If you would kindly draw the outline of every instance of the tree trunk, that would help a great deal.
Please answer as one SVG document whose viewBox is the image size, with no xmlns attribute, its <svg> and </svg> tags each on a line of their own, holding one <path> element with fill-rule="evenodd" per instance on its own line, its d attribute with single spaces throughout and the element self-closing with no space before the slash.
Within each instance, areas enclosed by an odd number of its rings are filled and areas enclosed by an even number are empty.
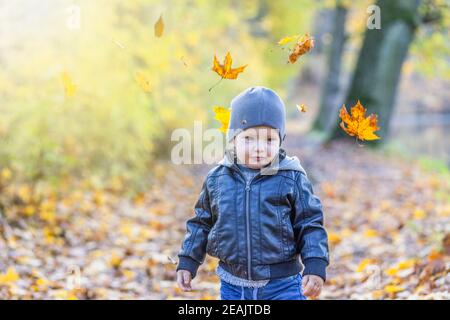
<svg viewBox="0 0 450 320">
<path fill-rule="evenodd" d="M 318 114 L 313 125 L 313 130 L 324 132 L 329 132 L 332 128 L 335 119 L 333 116 L 336 112 L 338 108 L 340 91 L 340 77 L 342 54 L 345 42 L 345 25 L 347 13 L 347 8 L 337 5 L 334 11 L 334 15 L 332 37 L 332 41 L 329 47 L 328 58 L 328 70 L 322 90 L 319 113 Z"/>
<path fill-rule="evenodd" d="M 420 0 L 378 0 L 377 4 L 381 10 L 381 29 L 367 29 L 351 84 L 345 102 L 348 111 L 359 99 L 367 110 L 367 114 L 377 113 L 379 130 L 375 132 L 382 139 L 373 141 L 377 144 L 386 139 L 393 108 L 395 96 L 402 66 L 410 44 L 414 37 L 415 31 L 419 23 L 418 9 Z M 338 118 L 329 137 L 330 140 L 349 136 L 339 127 L 340 118 Z"/>
</svg>

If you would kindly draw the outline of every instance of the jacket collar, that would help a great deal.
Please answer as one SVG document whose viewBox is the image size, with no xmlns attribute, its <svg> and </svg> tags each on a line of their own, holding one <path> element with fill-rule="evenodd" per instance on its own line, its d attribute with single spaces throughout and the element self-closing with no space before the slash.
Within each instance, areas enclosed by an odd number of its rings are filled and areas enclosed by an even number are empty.
<svg viewBox="0 0 450 320">
<path fill-rule="evenodd" d="M 291 157 L 287 155 L 285 150 L 282 148 L 279 149 L 278 157 L 275 157 L 271 163 L 265 167 L 260 170 L 262 175 L 272 175 L 276 174 L 280 170 L 291 170 L 300 171 L 307 175 L 299 160 L 296 156 Z M 235 170 L 239 170 L 236 164 L 236 161 L 232 151 L 226 148 L 224 158 L 220 161 L 219 161 L 218 165 L 225 166 L 230 168 L 234 168 Z"/>
</svg>

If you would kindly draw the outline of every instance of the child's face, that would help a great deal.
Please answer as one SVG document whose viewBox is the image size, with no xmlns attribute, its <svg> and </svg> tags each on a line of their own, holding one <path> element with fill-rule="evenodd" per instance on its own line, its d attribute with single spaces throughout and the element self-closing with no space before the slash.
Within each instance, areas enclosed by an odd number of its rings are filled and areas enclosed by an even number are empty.
<svg viewBox="0 0 450 320">
<path fill-rule="evenodd" d="M 259 169 L 270 163 L 279 152 L 280 140 L 278 130 L 265 126 L 258 126 L 256 127 L 249 128 L 239 133 L 234 139 L 236 153 L 239 163 L 244 164 L 248 167 L 254 169 Z"/>
</svg>

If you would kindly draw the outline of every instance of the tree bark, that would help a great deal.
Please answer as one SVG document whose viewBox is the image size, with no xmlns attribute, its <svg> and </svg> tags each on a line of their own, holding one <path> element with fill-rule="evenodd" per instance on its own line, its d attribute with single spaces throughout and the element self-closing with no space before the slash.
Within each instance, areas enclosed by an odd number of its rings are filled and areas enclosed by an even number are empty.
<svg viewBox="0 0 450 320">
<path fill-rule="evenodd" d="M 330 131 L 335 119 L 333 116 L 336 112 L 338 108 L 339 98 L 341 90 L 340 85 L 340 79 L 342 56 L 346 36 L 345 31 L 345 25 L 347 13 L 347 8 L 337 5 L 334 11 L 334 15 L 332 37 L 332 41 L 329 47 L 328 56 L 328 70 L 322 90 L 319 112 L 314 122 L 312 129 L 316 131 L 326 132 Z"/>
<path fill-rule="evenodd" d="M 357 64 L 345 102 L 348 111 L 359 99 L 367 110 L 367 114 L 377 113 L 379 130 L 375 132 L 382 139 L 374 141 L 376 145 L 385 140 L 387 136 L 402 65 L 405 59 L 409 47 L 414 37 L 415 31 L 419 23 L 418 8 L 421 0 L 378 0 L 376 4 L 381 8 L 381 29 L 366 29 L 363 44 L 359 56 Z M 339 127 L 340 118 L 338 118 L 327 141 L 349 136 Z"/>
</svg>

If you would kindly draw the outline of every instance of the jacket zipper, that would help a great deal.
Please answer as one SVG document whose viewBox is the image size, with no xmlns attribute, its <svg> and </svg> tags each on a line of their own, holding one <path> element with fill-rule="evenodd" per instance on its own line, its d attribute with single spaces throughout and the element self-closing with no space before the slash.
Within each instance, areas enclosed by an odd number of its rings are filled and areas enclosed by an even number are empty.
<svg viewBox="0 0 450 320">
<path fill-rule="evenodd" d="M 250 228 L 249 204 L 250 188 L 250 186 L 251 180 L 248 182 L 246 182 L 246 189 L 245 187 L 246 193 L 246 216 L 247 246 L 247 259 L 248 279 L 252 281 L 251 270 L 251 257 Z"/>
<path fill-rule="evenodd" d="M 247 246 L 247 268 L 248 280 L 252 280 L 251 271 L 251 257 L 250 226 L 250 221 L 249 200 L 251 187 L 250 186 L 253 180 L 258 177 L 260 173 L 254 176 L 248 181 L 247 180 L 243 173 L 241 173 L 239 169 L 235 168 L 235 169 L 243 179 L 245 183 L 246 187 L 245 186 L 246 194 L 246 230 L 247 236 L 246 234 Z"/>
<path fill-rule="evenodd" d="M 246 237 L 247 241 L 247 269 L 248 279 L 252 281 L 251 269 L 252 265 L 251 256 L 252 249 L 251 248 L 250 224 L 250 206 L 249 208 L 250 196 L 251 184 L 253 180 L 257 177 L 258 177 L 259 173 L 258 174 L 254 176 L 248 181 L 245 178 L 246 184 L 246 189 L 245 187 L 246 193 L 246 229 L 247 233 Z"/>
</svg>

